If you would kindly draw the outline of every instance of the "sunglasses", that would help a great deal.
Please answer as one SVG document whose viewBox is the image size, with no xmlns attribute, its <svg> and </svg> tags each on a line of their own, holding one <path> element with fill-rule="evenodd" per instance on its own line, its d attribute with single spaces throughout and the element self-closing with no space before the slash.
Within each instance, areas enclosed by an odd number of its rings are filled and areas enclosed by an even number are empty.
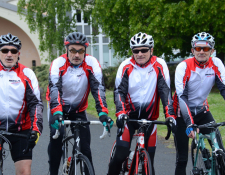
<svg viewBox="0 0 225 175">
<path fill-rule="evenodd" d="M 3 54 L 7 54 L 9 51 L 13 54 L 17 54 L 18 52 L 18 50 L 16 49 L 1 49 L 1 51 Z"/>
<path fill-rule="evenodd" d="M 194 47 L 194 49 L 198 52 L 200 52 L 202 50 L 205 52 L 207 52 L 211 50 L 211 48 L 209 47 Z"/>
<path fill-rule="evenodd" d="M 82 54 L 86 51 L 82 49 L 79 50 L 73 49 L 68 50 L 73 54 L 80 53 L 78 54 Z"/>
<path fill-rule="evenodd" d="M 138 54 L 139 52 L 144 53 L 146 53 L 150 50 L 148 49 L 143 49 L 139 50 L 133 50 L 131 51 L 135 54 Z"/>
</svg>

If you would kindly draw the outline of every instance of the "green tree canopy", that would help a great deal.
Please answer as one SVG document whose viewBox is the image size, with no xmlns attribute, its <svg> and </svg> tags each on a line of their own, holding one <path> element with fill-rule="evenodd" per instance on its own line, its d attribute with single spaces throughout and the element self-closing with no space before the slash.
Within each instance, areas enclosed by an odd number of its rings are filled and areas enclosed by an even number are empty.
<svg viewBox="0 0 225 175">
<path fill-rule="evenodd" d="M 167 60 L 174 58 L 172 49 L 178 49 L 181 51 L 176 56 L 184 57 L 190 55 L 191 45 L 191 40 L 194 34 L 204 31 L 209 33 L 214 36 L 216 44 L 215 48 L 220 58 L 224 59 L 225 44 L 223 40 L 225 37 L 225 0 L 186 0 L 182 1 L 174 0 L 37 0 L 19 0 L 18 5 L 18 10 L 19 14 L 26 14 L 26 20 L 32 32 L 39 31 L 40 47 L 40 51 L 49 51 L 51 58 L 55 58 L 54 51 L 64 52 L 63 41 L 64 37 L 69 33 L 73 31 L 76 23 L 75 15 L 71 18 L 68 17 L 67 12 L 70 12 L 72 8 L 75 9 L 82 9 L 88 17 L 92 12 L 93 21 L 103 28 L 104 33 L 111 38 L 111 45 L 120 56 L 127 56 L 131 53 L 129 47 L 130 38 L 135 34 L 139 32 L 144 32 L 153 36 L 155 43 L 154 54 L 160 56 L 164 53 Z"/>
<path fill-rule="evenodd" d="M 65 36 L 74 31 L 76 22 L 75 14 L 71 17 L 68 15 L 72 9 L 82 9 L 85 13 L 86 16 L 90 16 L 91 8 L 93 6 L 92 1 L 88 0 L 19 0 L 17 5 L 18 7 L 18 12 L 21 16 L 25 14 L 26 20 L 31 31 L 32 32 L 36 32 L 38 31 L 40 43 L 40 51 L 49 51 L 50 61 L 56 57 L 56 53 L 62 54 L 66 50 L 63 43 Z"/>
<path fill-rule="evenodd" d="M 117 53 L 122 56 L 127 56 L 129 53 L 129 39 L 135 34 L 139 32 L 144 32 L 153 36 L 155 43 L 154 54 L 160 56 L 164 53 L 167 60 L 174 57 L 171 49 L 180 49 L 180 53 L 176 55 L 182 57 L 190 55 L 191 45 L 191 40 L 194 34 L 204 31 L 209 33 L 214 36 L 216 44 L 215 46 L 216 52 L 220 54 L 222 59 L 224 58 L 225 43 L 223 39 L 225 38 L 225 5 L 224 0 L 188 0 L 184 1 L 170 0 L 95 0 L 94 10 L 92 16 L 96 19 L 98 24 L 102 27 L 103 30 L 112 40 L 111 44 Z"/>
</svg>

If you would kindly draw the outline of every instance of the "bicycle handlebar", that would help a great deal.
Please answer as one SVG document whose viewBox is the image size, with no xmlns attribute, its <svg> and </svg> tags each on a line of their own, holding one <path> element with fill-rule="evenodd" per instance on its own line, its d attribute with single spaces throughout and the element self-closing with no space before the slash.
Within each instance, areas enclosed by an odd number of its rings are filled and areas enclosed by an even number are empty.
<svg viewBox="0 0 225 175">
<path fill-rule="evenodd" d="M 144 119 L 139 120 L 133 119 L 125 119 L 124 121 L 124 125 L 125 127 L 125 123 L 128 122 L 136 122 L 142 124 L 154 124 L 167 125 L 167 134 L 165 138 L 167 140 L 168 140 L 171 134 L 171 127 L 164 121 L 159 121 L 155 120 L 157 121 L 152 121 Z M 124 130 L 124 128 L 122 128 L 117 135 L 118 136 L 122 135 L 122 134 Z"/>
<path fill-rule="evenodd" d="M 194 123 L 193 128 L 205 129 L 203 128 L 216 128 L 220 126 L 224 126 L 225 124 L 225 122 L 218 123 L 212 122 L 214 123 L 209 123 L 201 125 L 197 125 L 195 124 Z"/>
<path fill-rule="evenodd" d="M 87 125 L 101 125 L 103 124 L 99 121 L 76 121 L 68 120 L 64 120 L 64 125 L 66 125 L 75 124 L 84 126 Z M 110 129 L 108 132 L 104 126 L 103 134 L 100 136 L 100 139 L 104 139 L 107 135 L 109 133 L 110 135 Z M 61 129 L 59 128 L 52 137 L 53 139 L 57 139 L 58 138 L 60 134 L 59 130 Z"/>
</svg>

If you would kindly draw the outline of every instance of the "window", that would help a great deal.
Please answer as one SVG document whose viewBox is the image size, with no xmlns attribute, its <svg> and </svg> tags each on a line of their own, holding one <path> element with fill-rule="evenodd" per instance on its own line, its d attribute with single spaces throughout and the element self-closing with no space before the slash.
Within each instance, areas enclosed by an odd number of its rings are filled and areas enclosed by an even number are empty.
<svg viewBox="0 0 225 175">
<path fill-rule="evenodd" d="M 105 37 L 103 37 L 103 43 L 109 43 L 109 38 Z"/>
<path fill-rule="evenodd" d="M 86 35 L 90 35 L 91 34 L 90 31 L 90 26 L 89 25 L 85 25 L 84 28 L 84 34 Z"/>
<path fill-rule="evenodd" d="M 93 37 L 93 45 L 95 43 L 99 43 L 99 37 Z"/>
<path fill-rule="evenodd" d="M 81 11 L 80 10 L 76 10 L 76 18 L 77 22 L 81 22 Z"/>
<path fill-rule="evenodd" d="M 32 66 L 35 67 L 36 67 L 36 60 L 32 60 Z"/>
<path fill-rule="evenodd" d="M 79 32 L 83 33 L 82 30 L 82 26 L 76 26 L 76 30 Z"/>
<path fill-rule="evenodd" d="M 108 45 L 103 45 L 103 68 L 107 68 L 109 65 L 109 49 Z"/>
<path fill-rule="evenodd" d="M 94 45 L 93 48 L 93 55 L 99 62 L 99 46 L 98 45 Z"/>
</svg>

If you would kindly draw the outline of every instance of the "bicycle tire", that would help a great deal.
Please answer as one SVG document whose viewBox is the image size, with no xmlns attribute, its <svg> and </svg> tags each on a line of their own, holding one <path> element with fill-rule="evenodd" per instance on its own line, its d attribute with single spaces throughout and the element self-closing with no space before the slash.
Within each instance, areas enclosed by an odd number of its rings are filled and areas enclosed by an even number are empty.
<svg viewBox="0 0 225 175">
<path fill-rule="evenodd" d="M 216 169 L 217 175 L 224 175 L 225 173 L 225 153 L 223 151 L 219 150 L 217 150 L 216 153 L 217 157 L 216 155 Z"/>
<path fill-rule="evenodd" d="M 136 174 L 136 168 L 135 166 L 134 175 L 153 175 L 152 174 L 152 168 L 151 161 L 150 157 L 148 153 L 144 148 L 143 150 L 141 150 L 139 157 L 138 164 L 138 168 L 137 172 L 139 173 Z"/>
<path fill-rule="evenodd" d="M 205 162 L 204 164 L 202 153 L 200 149 L 199 150 L 197 160 L 196 167 L 194 167 L 194 163 L 196 156 L 196 154 L 197 150 L 196 145 L 194 141 L 195 140 L 192 140 L 191 147 L 191 156 L 193 168 L 197 168 L 200 172 L 201 170 L 201 173 L 199 173 L 204 175 L 207 170 L 206 169 Z"/>
<path fill-rule="evenodd" d="M 94 171 L 92 166 L 89 160 L 85 155 L 81 154 L 79 154 L 77 159 L 76 164 L 77 169 L 75 170 L 75 166 L 74 161 L 73 159 L 71 163 L 71 172 L 70 170 L 69 175 L 74 175 L 75 173 L 73 172 L 76 171 L 76 174 L 79 175 L 94 175 Z"/>
</svg>

